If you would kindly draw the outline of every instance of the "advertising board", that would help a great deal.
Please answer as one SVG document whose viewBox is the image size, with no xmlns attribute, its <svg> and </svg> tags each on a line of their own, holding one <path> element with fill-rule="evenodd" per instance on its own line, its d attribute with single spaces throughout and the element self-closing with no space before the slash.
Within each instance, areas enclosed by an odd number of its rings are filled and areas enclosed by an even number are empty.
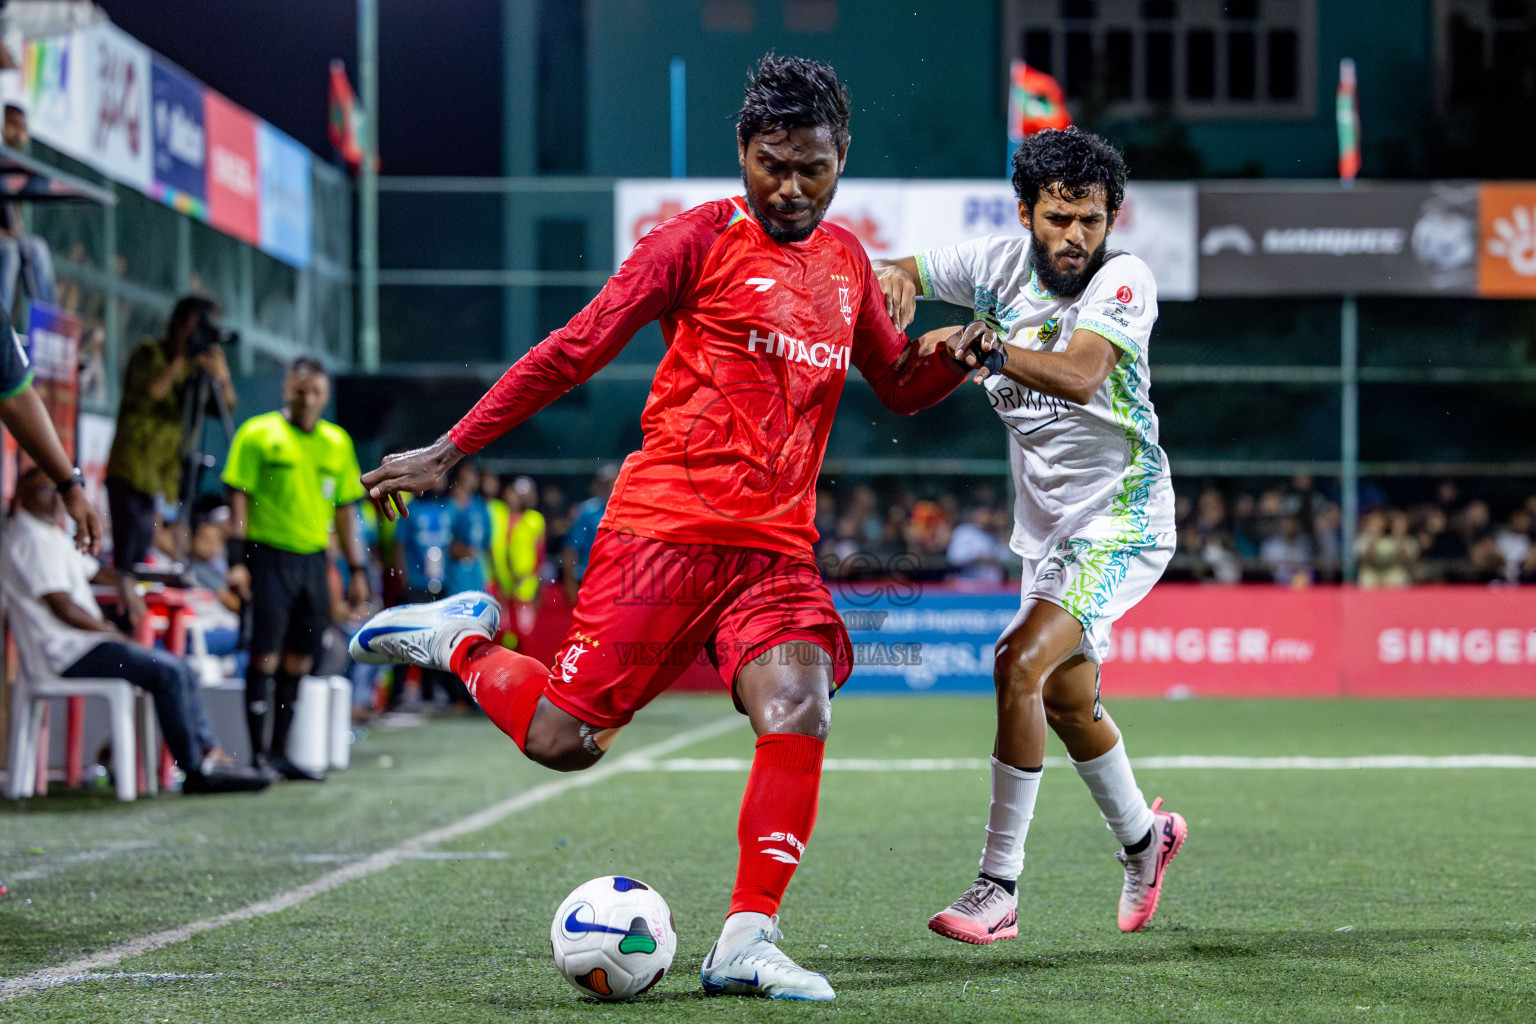
<svg viewBox="0 0 1536 1024">
<path fill-rule="evenodd" d="M 311 154 L 291 138 L 212 90 L 106 21 L 63 33 L 23 41 L 20 97 L 27 107 L 30 134 L 54 149 L 90 165 L 103 174 L 301 268 L 311 259 L 312 217 Z"/>
<path fill-rule="evenodd" d="M 981 235 L 1023 233 L 1011 184 L 1002 180 L 908 181 L 844 178 L 826 220 L 854 233 L 872 259 L 893 258 L 956 244 Z M 1195 187 L 1185 183 L 1150 183 L 1130 185 L 1113 233 L 1112 247 L 1132 252 L 1148 262 L 1164 299 L 1191 299 L 1196 296 Z M 615 265 L 620 264 L 643 235 L 660 223 L 706 201 L 742 194 L 740 179 L 621 179 L 615 186 Z"/>
<path fill-rule="evenodd" d="M 202 84 L 167 62 L 157 59 L 152 63 L 153 197 L 178 210 L 202 218 L 206 218 L 206 179 L 207 149 L 204 122 L 205 99 Z"/>
<path fill-rule="evenodd" d="M 47 409 L 66 452 L 73 458 L 76 452 L 76 426 L 78 407 L 78 358 L 82 325 L 78 317 L 49 305 L 35 302 L 30 305 L 29 328 L 25 340 L 28 358 L 34 375 L 34 387 Z"/>
<path fill-rule="evenodd" d="M 216 228 L 253 245 L 259 244 L 260 228 L 257 147 L 257 118 L 212 90 L 205 91 L 204 120 L 207 138 L 207 189 L 209 222 Z"/>
<path fill-rule="evenodd" d="M 1222 587 L 1163 582 L 1114 626 L 1102 673 L 1104 697 L 1228 697 L 1536 697 L 1536 588 L 1422 587 L 1392 590 L 1321 587 L 1302 589 L 1262 586 Z M 930 586 L 917 595 L 879 593 L 867 600 L 834 587 L 835 599 L 855 644 L 857 666 L 845 692 L 992 692 L 992 648 L 1018 608 L 1017 590 L 968 593 Z"/>
<path fill-rule="evenodd" d="M 84 117 L 81 158 L 106 174 L 145 193 L 151 193 L 153 180 L 153 148 L 151 121 L 151 54 L 147 47 L 105 21 L 75 33 L 84 72 L 78 80 L 82 98 L 81 111 Z"/>
<path fill-rule="evenodd" d="M 1525 182 L 1487 182 L 1478 186 L 1478 213 L 1480 229 L 1480 244 L 1478 252 L 1478 295 L 1491 298 L 1528 298 L 1536 296 L 1536 184 Z"/>
<path fill-rule="evenodd" d="M 257 139 L 258 177 L 260 182 L 259 235 L 261 248 L 269 254 L 297 267 L 307 267 L 311 260 L 312 248 L 311 157 L 309 151 L 293 139 L 264 122 L 259 123 Z"/>
<path fill-rule="evenodd" d="M 1478 189 L 1469 183 L 1360 184 L 1346 192 L 1334 186 L 1283 189 L 1214 183 L 1199 188 L 1199 292 L 1200 296 L 1405 295 L 1473 295 L 1477 282 Z"/>
</svg>

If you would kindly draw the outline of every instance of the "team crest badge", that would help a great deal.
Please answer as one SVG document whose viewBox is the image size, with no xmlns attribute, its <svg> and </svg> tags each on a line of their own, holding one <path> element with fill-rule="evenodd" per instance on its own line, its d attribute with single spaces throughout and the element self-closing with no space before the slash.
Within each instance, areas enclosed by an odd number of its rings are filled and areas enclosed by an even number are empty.
<svg viewBox="0 0 1536 1024">
<path fill-rule="evenodd" d="M 587 648 L 578 643 L 570 646 L 561 659 L 560 666 L 562 681 L 567 683 L 571 682 L 577 671 L 577 660 L 581 654 L 586 653 Z"/>
<path fill-rule="evenodd" d="M 852 325 L 853 321 L 853 308 L 851 302 L 851 288 L 848 286 L 839 286 L 839 292 L 840 312 L 848 325 Z"/>
<path fill-rule="evenodd" d="M 1042 345 L 1047 344 L 1052 340 L 1059 330 L 1060 325 L 1059 318 L 1053 317 L 1045 322 L 1039 329 L 1038 334 L 1038 340 Z"/>
</svg>

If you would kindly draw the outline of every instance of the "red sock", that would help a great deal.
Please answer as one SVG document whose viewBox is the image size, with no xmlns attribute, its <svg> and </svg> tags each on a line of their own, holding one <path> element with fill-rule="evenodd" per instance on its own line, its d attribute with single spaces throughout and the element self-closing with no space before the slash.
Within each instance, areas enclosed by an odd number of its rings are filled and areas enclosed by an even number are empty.
<svg viewBox="0 0 1536 1024">
<path fill-rule="evenodd" d="M 460 643 L 451 655 L 450 668 L 465 683 L 468 690 L 493 723 L 524 749 L 532 718 L 549 679 L 549 670 L 535 659 L 515 653 L 482 637 L 473 636 Z"/>
<path fill-rule="evenodd" d="M 738 823 L 740 859 L 729 912 L 777 913 L 783 894 L 804 852 L 817 816 L 820 778 L 825 744 L 822 739 L 798 734 L 770 734 L 759 737 Z"/>
</svg>

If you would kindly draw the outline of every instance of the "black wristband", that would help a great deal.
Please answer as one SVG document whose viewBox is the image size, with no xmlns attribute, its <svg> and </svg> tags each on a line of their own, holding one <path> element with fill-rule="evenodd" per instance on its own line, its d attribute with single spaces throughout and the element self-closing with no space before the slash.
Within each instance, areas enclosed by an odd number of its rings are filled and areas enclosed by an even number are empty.
<svg viewBox="0 0 1536 1024">
<path fill-rule="evenodd" d="M 1000 374 L 1006 362 L 1006 352 L 1000 347 L 988 352 L 982 362 L 983 367 L 995 374 Z"/>
<path fill-rule="evenodd" d="M 77 485 L 83 486 L 84 483 L 83 474 L 79 467 L 74 467 L 70 475 L 64 480 L 57 483 L 56 485 L 58 492 L 62 495 L 67 496 L 70 490 Z"/>
<path fill-rule="evenodd" d="M 369 565 L 361 563 L 354 563 L 348 562 L 348 567 L 351 573 L 365 575 L 369 572 Z"/>
<path fill-rule="evenodd" d="M 235 538 L 231 537 L 226 540 L 226 553 L 228 565 L 232 568 L 237 565 L 246 565 L 249 553 L 246 540 L 242 538 Z"/>
</svg>

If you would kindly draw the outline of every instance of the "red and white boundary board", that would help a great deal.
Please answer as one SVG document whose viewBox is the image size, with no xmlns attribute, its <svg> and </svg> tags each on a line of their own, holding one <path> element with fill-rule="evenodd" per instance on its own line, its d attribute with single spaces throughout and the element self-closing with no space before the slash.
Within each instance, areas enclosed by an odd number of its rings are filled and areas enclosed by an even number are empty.
<svg viewBox="0 0 1536 1024">
<path fill-rule="evenodd" d="M 1104 697 L 1487 698 L 1536 696 L 1536 587 L 1499 588 L 1430 586 L 1390 591 L 1323 586 L 1297 590 L 1259 585 L 1232 587 L 1163 583 L 1115 626 L 1102 677 Z M 992 652 L 999 633 L 1017 611 L 1018 590 L 908 584 L 901 586 L 832 587 L 854 644 L 856 666 L 843 693 L 991 693 Z M 526 652 L 550 664 L 570 619 L 558 594 L 547 592 L 537 629 L 526 646 Z M 673 689 L 722 691 L 725 683 L 702 658 L 684 672 Z"/>
<path fill-rule="evenodd" d="M 1103 671 L 1105 694 L 1156 697 L 1178 692 L 1201 696 L 1286 697 L 1536 697 L 1536 589 L 1429 586 L 1398 590 L 1360 590 L 1350 587 L 1291 590 L 1261 586 L 1221 587 L 1163 583 L 1114 628 L 1112 649 Z"/>
<path fill-rule="evenodd" d="M 1536 697 L 1536 587 L 1486 589 L 1479 587 L 1428 587 L 1393 591 L 1343 591 L 1340 624 L 1343 638 L 1340 673 L 1345 694 L 1360 697 Z"/>
<path fill-rule="evenodd" d="M 1110 650 L 1102 671 L 1103 691 L 1107 695 L 1159 697 L 1171 694 L 1256 697 L 1327 697 L 1340 695 L 1339 591 L 1332 589 L 1291 590 L 1267 587 L 1211 587 L 1183 584 L 1161 584 L 1112 628 Z"/>
</svg>

